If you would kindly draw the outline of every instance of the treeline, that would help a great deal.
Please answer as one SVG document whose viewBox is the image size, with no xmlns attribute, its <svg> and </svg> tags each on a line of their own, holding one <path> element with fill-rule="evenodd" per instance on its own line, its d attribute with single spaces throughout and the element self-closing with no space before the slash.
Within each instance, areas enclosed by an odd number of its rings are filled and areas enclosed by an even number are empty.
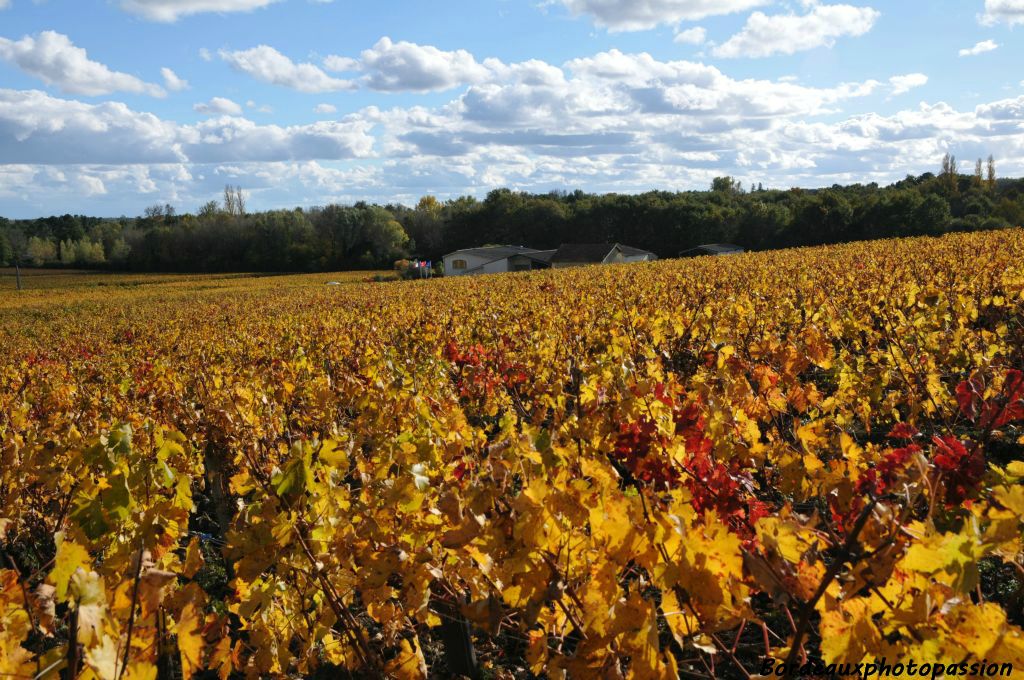
<svg viewBox="0 0 1024 680">
<path fill-rule="evenodd" d="M 215 202 L 202 207 L 196 214 L 178 214 L 170 205 L 149 207 L 141 218 L 100 219 L 68 215 L 28 221 L 7 221 L 0 217 L 0 262 L 8 265 L 97 267 L 141 271 L 212 272 L 239 271 L 328 271 L 389 267 L 396 259 L 407 256 L 412 243 L 393 213 L 382 207 L 362 204 L 308 209 L 279 210 L 248 214 L 235 201 L 221 206 Z"/>
<path fill-rule="evenodd" d="M 435 260 L 454 249 L 493 243 L 553 248 L 564 242 L 618 242 L 650 250 L 666 258 L 703 243 L 728 242 L 757 250 L 878 238 L 995 229 L 1024 224 L 1024 180 L 997 180 L 990 162 L 987 174 L 979 161 L 972 176 L 957 173 L 955 159 L 946 157 L 940 175 L 924 174 L 883 188 L 875 184 L 839 186 L 818 190 L 745 188 L 730 178 L 717 178 L 709 191 L 651 192 L 636 195 L 571 193 L 530 194 L 501 189 L 491 191 L 483 201 L 468 197 L 441 202 L 427 195 L 414 207 L 363 204 L 246 213 L 242 191 L 229 187 L 223 204 L 212 201 L 193 214 L 179 214 L 170 206 L 153 206 L 138 218 L 102 219 L 69 215 L 24 221 L 0 220 L 0 263 L 115 268 L 143 271 L 319 271 L 389 267 L 395 260 L 411 256 Z"/>
</svg>

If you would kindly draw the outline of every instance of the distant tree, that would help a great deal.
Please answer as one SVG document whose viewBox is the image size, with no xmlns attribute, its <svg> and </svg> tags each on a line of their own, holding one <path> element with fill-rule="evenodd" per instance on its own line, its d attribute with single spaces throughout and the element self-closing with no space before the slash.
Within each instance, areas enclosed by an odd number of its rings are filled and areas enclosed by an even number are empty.
<svg viewBox="0 0 1024 680">
<path fill-rule="evenodd" d="M 228 215 L 237 216 L 245 216 L 246 212 L 246 203 L 245 196 L 240 186 L 234 186 L 227 184 L 224 189 L 224 201 L 223 206 L 224 210 Z"/>
<path fill-rule="evenodd" d="M 34 266 L 39 267 L 48 262 L 52 262 L 57 260 L 57 249 L 55 243 L 47 239 L 39 237 L 32 237 L 28 239 L 26 250 L 26 259 L 31 262 Z"/>
<path fill-rule="evenodd" d="M 1024 202 L 1011 200 L 1008 196 L 999 201 L 994 210 L 994 215 L 1000 217 L 1010 224 L 1017 226 L 1024 226 Z"/>
<path fill-rule="evenodd" d="M 91 265 L 105 262 L 104 249 L 102 243 L 92 241 L 86 237 L 75 241 L 69 239 L 59 242 L 59 258 L 61 263 L 65 265 L 84 264 Z"/>
<path fill-rule="evenodd" d="M 237 208 L 234 188 L 230 185 L 225 185 L 224 191 L 223 208 L 226 213 L 233 216 L 237 214 Z"/>
<path fill-rule="evenodd" d="M 99 264 L 105 262 L 105 256 L 102 244 L 88 239 L 82 239 L 77 244 L 78 263 L 83 264 Z"/>
<path fill-rule="evenodd" d="M 996 180 L 994 158 L 982 163 L 971 168 L 973 175 L 960 178 L 953 154 L 943 156 L 941 174 L 911 175 L 887 187 L 872 183 L 813 189 L 772 190 L 754 182 L 748 194 L 734 177 L 717 177 L 708 191 L 651 191 L 641 194 L 588 194 L 580 190 L 535 194 L 509 189 L 493 189 L 483 201 L 468 196 L 443 202 L 426 195 L 414 206 L 365 204 L 247 213 L 245 193 L 237 186 L 225 185 L 224 206 L 211 200 L 192 215 L 178 216 L 167 203 L 147 208 L 142 218 L 113 220 L 76 215 L 59 215 L 11 223 L 0 220 L 0 262 L 42 264 L 55 261 L 87 265 L 103 262 L 140 271 L 319 271 L 385 266 L 411 254 L 427 260 L 463 247 L 510 243 L 545 249 L 564 243 L 619 242 L 669 256 L 702 243 L 731 242 L 753 249 L 832 243 L 861 239 L 994 228 L 1024 223 L 1024 180 Z"/>
<path fill-rule="evenodd" d="M 22 264 L 28 260 L 28 240 L 23 230 L 15 228 L 13 229 L 5 229 L 5 236 L 10 248 L 10 255 L 13 261 L 15 267 L 16 279 L 16 287 L 18 291 L 22 289 L 21 273 L 20 269 Z"/>
<path fill-rule="evenodd" d="M 929 194 L 917 208 L 915 218 L 918 233 L 929 234 L 940 234 L 945 232 L 948 228 L 952 219 L 948 202 L 934 194 Z"/>
<path fill-rule="evenodd" d="M 6 230 L 0 229 L 0 266 L 8 266 L 14 262 L 13 248 L 10 243 L 8 233 L 7 235 Z"/>
<path fill-rule="evenodd" d="M 956 157 L 946 152 L 943 159 L 941 177 L 944 186 L 948 193 L 952 194 L 956 194 L 958 190 L 959 172 Z"/>
<path fill-rule="evenodd" d="M 131 249 L 124 238 L 119 238 L 113 242 L 113 243 L 107 252 L 108 258 L 111 262 L 118 263 L 126 263 L 130 255 Z"/>
<path fill-rule="evenodd" d="M 240 186 L 235 186 L 235 204 L 238 216 L 246 216 L 246 198 Z"/>
<path fill-rule="evenodd" d="M 972 187 L 979 189 L 981 189 L 983 184 L 983 162 L 981 158 L 979 158 L 976 163 L 975 171 L 972 180 Z"/>
<path fill-rule="evenodd" d="M 14 260 L 13 248 L 10 242 L 8 233 L 10 228 L 10 223 L 8 219 L 0 216 L 0 265 L 5 266 L 11 264 Z"/>
<path fill-rule="evenodd" d="M 211 200 L 206 203 L 199 208 L 198 215 L 201 218 L 206 219 L 210 219 L 217 215 L 220 211 L 220 207 L 217 201 Z"/>
<path fill-rule="evenodd" d="M 59 251 L 59 258 L 62 264 L 71 265 L 77 261 L 78 256 L 75 242 L 68 239 L 60 242 L 58 247 Z"/>
<path fill-rule="evenodd" d="M 398 220 L 415 244 L 419 254 L 426 256 L 440 255 L 439 250 L 442 246 L 444 219 L 444 206 L 434 197 L 429 195 L 421 197 L 414 211 L 399 211 L 392 209 L 392 213 L 399 212 Z"/>
<path fill-rule="evenodd" d="M 364 238 L 367 249 L 362 257 L 363 263 L 373 266 L 380 266 L 408 255 L 407 248 L 410 239 L 400 224 L 386 211 L 381 208 L 373 207 L 364 208 L 362 222 Z"/>
<path fill-rule="evenodd" d="M 733 178 L 728 176 L 723 177 L 717 177 L 713 179 L 711 187 L 712 192 L 729 194 L 742 192 L 742 185 Z"/>
<path fill-rule="evenodd" d="M 441 205 L 433 195 L 426 195 L 421 197 L 416 207 L 417 211 L 436 217 L 440 216 L 442 209 Z"/>
<path fill-rule="evenodd" d="M 245 239 L 247 243 L 246 262 L 248 268 L 265 271 L 299 271 L 313 268 L 315 260 L 315 233 L 309 221 L 301 211 L 291 210 L 280 210 L 259 213 L 247 221 L 246 232 L 249 237 Z"/>
</svg>

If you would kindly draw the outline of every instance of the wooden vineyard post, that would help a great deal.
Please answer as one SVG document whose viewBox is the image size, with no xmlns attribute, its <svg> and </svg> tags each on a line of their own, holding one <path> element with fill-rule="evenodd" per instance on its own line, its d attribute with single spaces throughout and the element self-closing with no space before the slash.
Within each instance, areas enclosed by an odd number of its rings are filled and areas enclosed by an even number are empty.
<svg viewBox="0 0 1024 680">
<path fill-rule="evenodd" d="M 67 676 L 68 680 L 73 680 L 78 677 L 79 657 L 78 632 L 78 609 L 77 605 L 70 613 L 68 628 L 68 643 L 66 655 L 67 667 Z"/>
<path fill-rule="evenodd" d="M 434 597 L 434 610 L 441 619 L 440 636 L 444 649 L 446 663 L 451 674 L 464 676 L 474 680 L 478 680 L 482 677 L 472 639 L 470 624 L 465 618 L 456 603 L 451 602 L 448 598 L 440 597 Z"/>
</svg>

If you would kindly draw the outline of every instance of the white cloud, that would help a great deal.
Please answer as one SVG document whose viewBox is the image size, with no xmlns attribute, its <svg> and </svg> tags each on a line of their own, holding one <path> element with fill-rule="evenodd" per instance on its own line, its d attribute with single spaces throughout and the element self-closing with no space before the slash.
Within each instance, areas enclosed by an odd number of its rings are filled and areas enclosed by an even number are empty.
<svg viewBox="0 0 1024 680">
<path fill-rule="evenodd" d="M 812 4 L 808 13 L 803 15 L 789 14 L 768 16 L 761 12 L 755 12 L 749 16 L 742 30 L 712 51 L 715 56 L 727 58 L 746 57 L 765 57 L 777 54 L 791 54 L 824 46 L 832 46 L 837 38 L 847 36 L 861 36 L 869 31 L 880 16 L 879 12 L 869 7 L 856 7 L 849 5 L 822 5 Z"/>
<path fill-rule="evenodd" d="M 213 58 L 212 54 L 208 48 L 203 47 L 198 50 L 198 54 L 203 61 L 210 62 Z"/>
<path fill-rule="evenodd" d="M 745 11 L 757 6 L 769 4 L 774 0 L 559 0 L 575 15 L 589 15 L 596 25 L 607 28 L 611 31 L 633 31 L 650 29 L 660 25 L 672 25 L 684 20 L 695 21 L 711 16 L 723 15 Z"/>
<path fill-rule="evenodd" d="M 260 125 L 239 117 L 211 118 L 194 126 L 184 126 L 179 129 L 183 149 L 188 158 L 196 163 L 239 162 L 259 161 L 338 160 L 370 157 L 373 149 L 373 137 L 368 134 L 373 124 L 364 120 L 319 121 L 311 124 L 294 126 Z"/>
<path fill-rule="evenodd" d="M 645 53 L 631 54 L 611 50 L 588 58 L 572 60 L 565 65 L 575 76 L 564 97 L 575 107 L 582 105 L 591 109 L 587 116 L 602 112 L 610 114 L 621 108 L 638 108 L 642 113 L 692 117 L 703 125 L 762 125 L 762 118 L 784 115 L 827 113 L 833 111 L 835 104 L 845 99 L 866 96 L 878 87 L 877 81 L 842 84 L 832 88 L 811 88 L 788 82 L 750 79 L 734 80 L 713 66 L 687 61 L 662 62 Z"/>
<path fill-rule="evenodd" d="M 1010 25 L 1019 24 L 1024 24 L 1024 0 L 985 0 L 985 12 L 979 16 L 979 20 L 986 25 L 992 25 L 997 23 L 1004 22 Z"/>
<path fill-rule="evenodd" d="M 44 31 L 36 37 L 26 36 L 16 42 L 0 36 L 0 58 L 13 64 L 23 71 L 66 93 L 89 96 L 105 95 L 120 91 L 163 97 L 166 93 L 160 86 L 146 82 L 132 75 L 111 70 L 103 64 L 89 59 L 86 50 L 75 46 L 67 36 L 53 31 Z"/>
<path fill-rule="evenodd" d="M 232 12 L 247 11 L 267 6 L 279 0 L 121 0 L 120 5 L 124 10 L 142 17 L 148 20 L 160 22 L 174 22 L 182 17 L 200 13 L 215 12 Z"/>
<path fill-rule="evenodd" d="M 1013 99 L 1007 99 L 981 105 L 976 108 L 976 112 L 979 117 L 995 121 L 1018 121 L 1024 124 L 1024 96 Z"/>
<path fill-rule="evenodd" d="M 929 79 L 927 75 L 920 73 L 913 73 L 902 75 L 894 76 L 889 79 L 889 83 L 892 88 L 892 95 L 895 96 L 903 94 L 915 88 L 927 84 Z"/>
<path fill-rule="evenodd" d="M 433 47 L 403 41 L 396 43 L 384 36 L 371 48 L 362 52 L 359 59 L 335 55 L 326 56 L 322 62 L 328 70 L 340 72 L 363 72 L 363 76 L 346 82 L 354 89 L 359 87 L 388 92 L 431 92 L 447 90 L 461 86 L 516 81 L 528 85 L 539 85 L 562 82 L 562 73 L 558 68 L 536 59 L 514 64 L 506 64 L 495 58 L 485 59 L 481 62 L 466 50 L 446 51 Z"/>
<path fill-rule="evenodd" d="M 491 76 L 490 70 L 476 61 L 472 54 L 464 50 L 448 52 L 432 46 L 425 46 L 403 41 L 396 43 L 384 36 L 370 49 L 362 51 L 360 67 L 366 72 L 365 85 L 372 89 L 384 91 L 409 91 L 422 92 L 446 90 L 464 84 L 484 81 Z M 340 65 L 336 59 L 331 62 L 336 66 Z"/>
<path fill-rule="evenodd" d="M 213 97 L 209 102 L 197 103 L 192 108 L 197 112 L 204 115 L 242 115 L 242 107 L 230 99 L 219 97 Z"/>
<path fill-rule="evenodd" d="M 253 209 L 362 200 L 413 202 L 425 192 L 440 196 L 481 195 L 497 185 L 542 192 L 561 187 L 623 192 L 705 187 L 715 175 L 730 174 L 743 181 L 779 186 L 827 186 L 836 182 L 885 182 L 934 168 L 945 151 L 972 158 L 997 150 L 1004 173 L 1024 172 L 1024 95 L 960 111 L 940 100 L 891 114 L 843 115 L 842 109 L 854 100 L 881 91 L 888 95 L 925 84 L 926 76 L 914 73 L 818 88 L 788 79 L 736 78 L 714 66 L 692 61 L 662 61 L 650 55 L 609 50 L 557 66 L 539 61 L 512 64 L 473 58 L 488 73 L 439 105 L 374 107 L 304 125 L 266 125 L 249 120 L 258 102 L 246 102 L 246 113 L 214 111 L 215 99 L 207 103 L 211 116 L 189 125 L 170 121 L 113 102 L 90 104 L 31 91 L 0 90 L 0 203 L 8 214 L 88 210 L 106 215 L 133 211 L 157 200 L 189 208 L 201 205 L 228 182 L 246 187 Z"/>
<path fill-rule="evenodd" d="M 329 70 L 336 72 L 349 72 L 358 71 L 362 68 L 359 60 L 335 55 L 330 55 L 323 59 L 324 66 Z"/>
<path fill-rule="evenodd" d="M 986 41 L 979 42 L 972 47 L 959 50 L 959 56 L 961 57 L 974 56 L 993 51 L 999 48 L 998 44 L 992 40 L 984 40 Z"/>
<path fill-rule="evenodd" d="M 10 4 L 10 0 L 0 0 L 0 9 L 5 9 L 9 7 L 11 3 Z"/>
<path fill-rule="evenodd" d="M 266 45 L 260 45 L 249 50 L 239 51 L 219 50 L 219 56 L 234 68 L 262 81 L 308 93 L 318 93 L 350 90 L 356 87 L 352 81 L 334 78 L 328 75 L 319 67 L 310 63 L 296 63 L 273 48 Z"/>
<path fill-rule="evenodd" d="M 694 27 L 677 32 L 674 38 L 675 43 L 698 45 L 702 44 L 706 41 L 707 35 L 706 29 L 702 27 Z"/>
<path fill-rule="evenodd" d="M 7 163 L 61 164 L 88 163 L 120 163 L 128 161 L 142 163 L 175 162 L 186 159 L 179 144 L 175 124 L 163 121 L 152 114 L 135 112 L 122 103 L 108 102 L 94 105 L 72 100 L 56 98 L 38 90 L 24 91 L 0 89 L 0 157 Z"/>
<path fill-rule="evenodd" d="M 163 78 L 166 89 L 172 91 L 182 91 L 188 89 L 189 85 L 188 81 L 179 77 L 172 69 L 165 67 L 161 68 L 161 74 Z"/>
<path fill-rule="evenodd" d="M 322 103 L 314 107 L 314 112 L 320 114 L 333 114 L 337 112 L 336 106 L 326 103 Z"/>
<path fill-rule="evenodd" d="M 368 157 L 373 153 L 373 138 L 369 133 L 374 124 L 371 120 L 347 117 L 338 121 L 326 121 L 294 126 L 260 125 L 236 115 L 222 115 L 189 126 L 165 121 L 151 114 L 133 111 L 122 103 L 110 102 L 95 105 L 52 97 L 43 92 L 0 89 L 0 157 L 8 164 L 113 164 L 206 163 L 259 161 L 334 160 Z"/>
</svg>

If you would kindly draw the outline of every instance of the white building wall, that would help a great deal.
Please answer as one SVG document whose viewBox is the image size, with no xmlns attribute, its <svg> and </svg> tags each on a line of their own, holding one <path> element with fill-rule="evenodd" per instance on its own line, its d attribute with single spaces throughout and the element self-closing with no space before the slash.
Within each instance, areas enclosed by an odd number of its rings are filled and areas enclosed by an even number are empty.
<svg viewBox="0 0 1024 680">
<path fill-rule="evenodd" d="M 475 273 L 488 274 L 509 272 L 509 258 L 506 257 L 483 265 L 480 271 Z"/>
<path fill-rule="evenodd" d="M 482 257 L 470 254 L 453 253 L 444 257 L 444 270 L 445 276 L 457 276 L 466 274 L 469 271 L 487 263 L 492 259 L 489 257 Z M 456 269 L 452 266 L 455 260 L 465 260 L 467 264 L 466 269 Z"/>
</svg>

